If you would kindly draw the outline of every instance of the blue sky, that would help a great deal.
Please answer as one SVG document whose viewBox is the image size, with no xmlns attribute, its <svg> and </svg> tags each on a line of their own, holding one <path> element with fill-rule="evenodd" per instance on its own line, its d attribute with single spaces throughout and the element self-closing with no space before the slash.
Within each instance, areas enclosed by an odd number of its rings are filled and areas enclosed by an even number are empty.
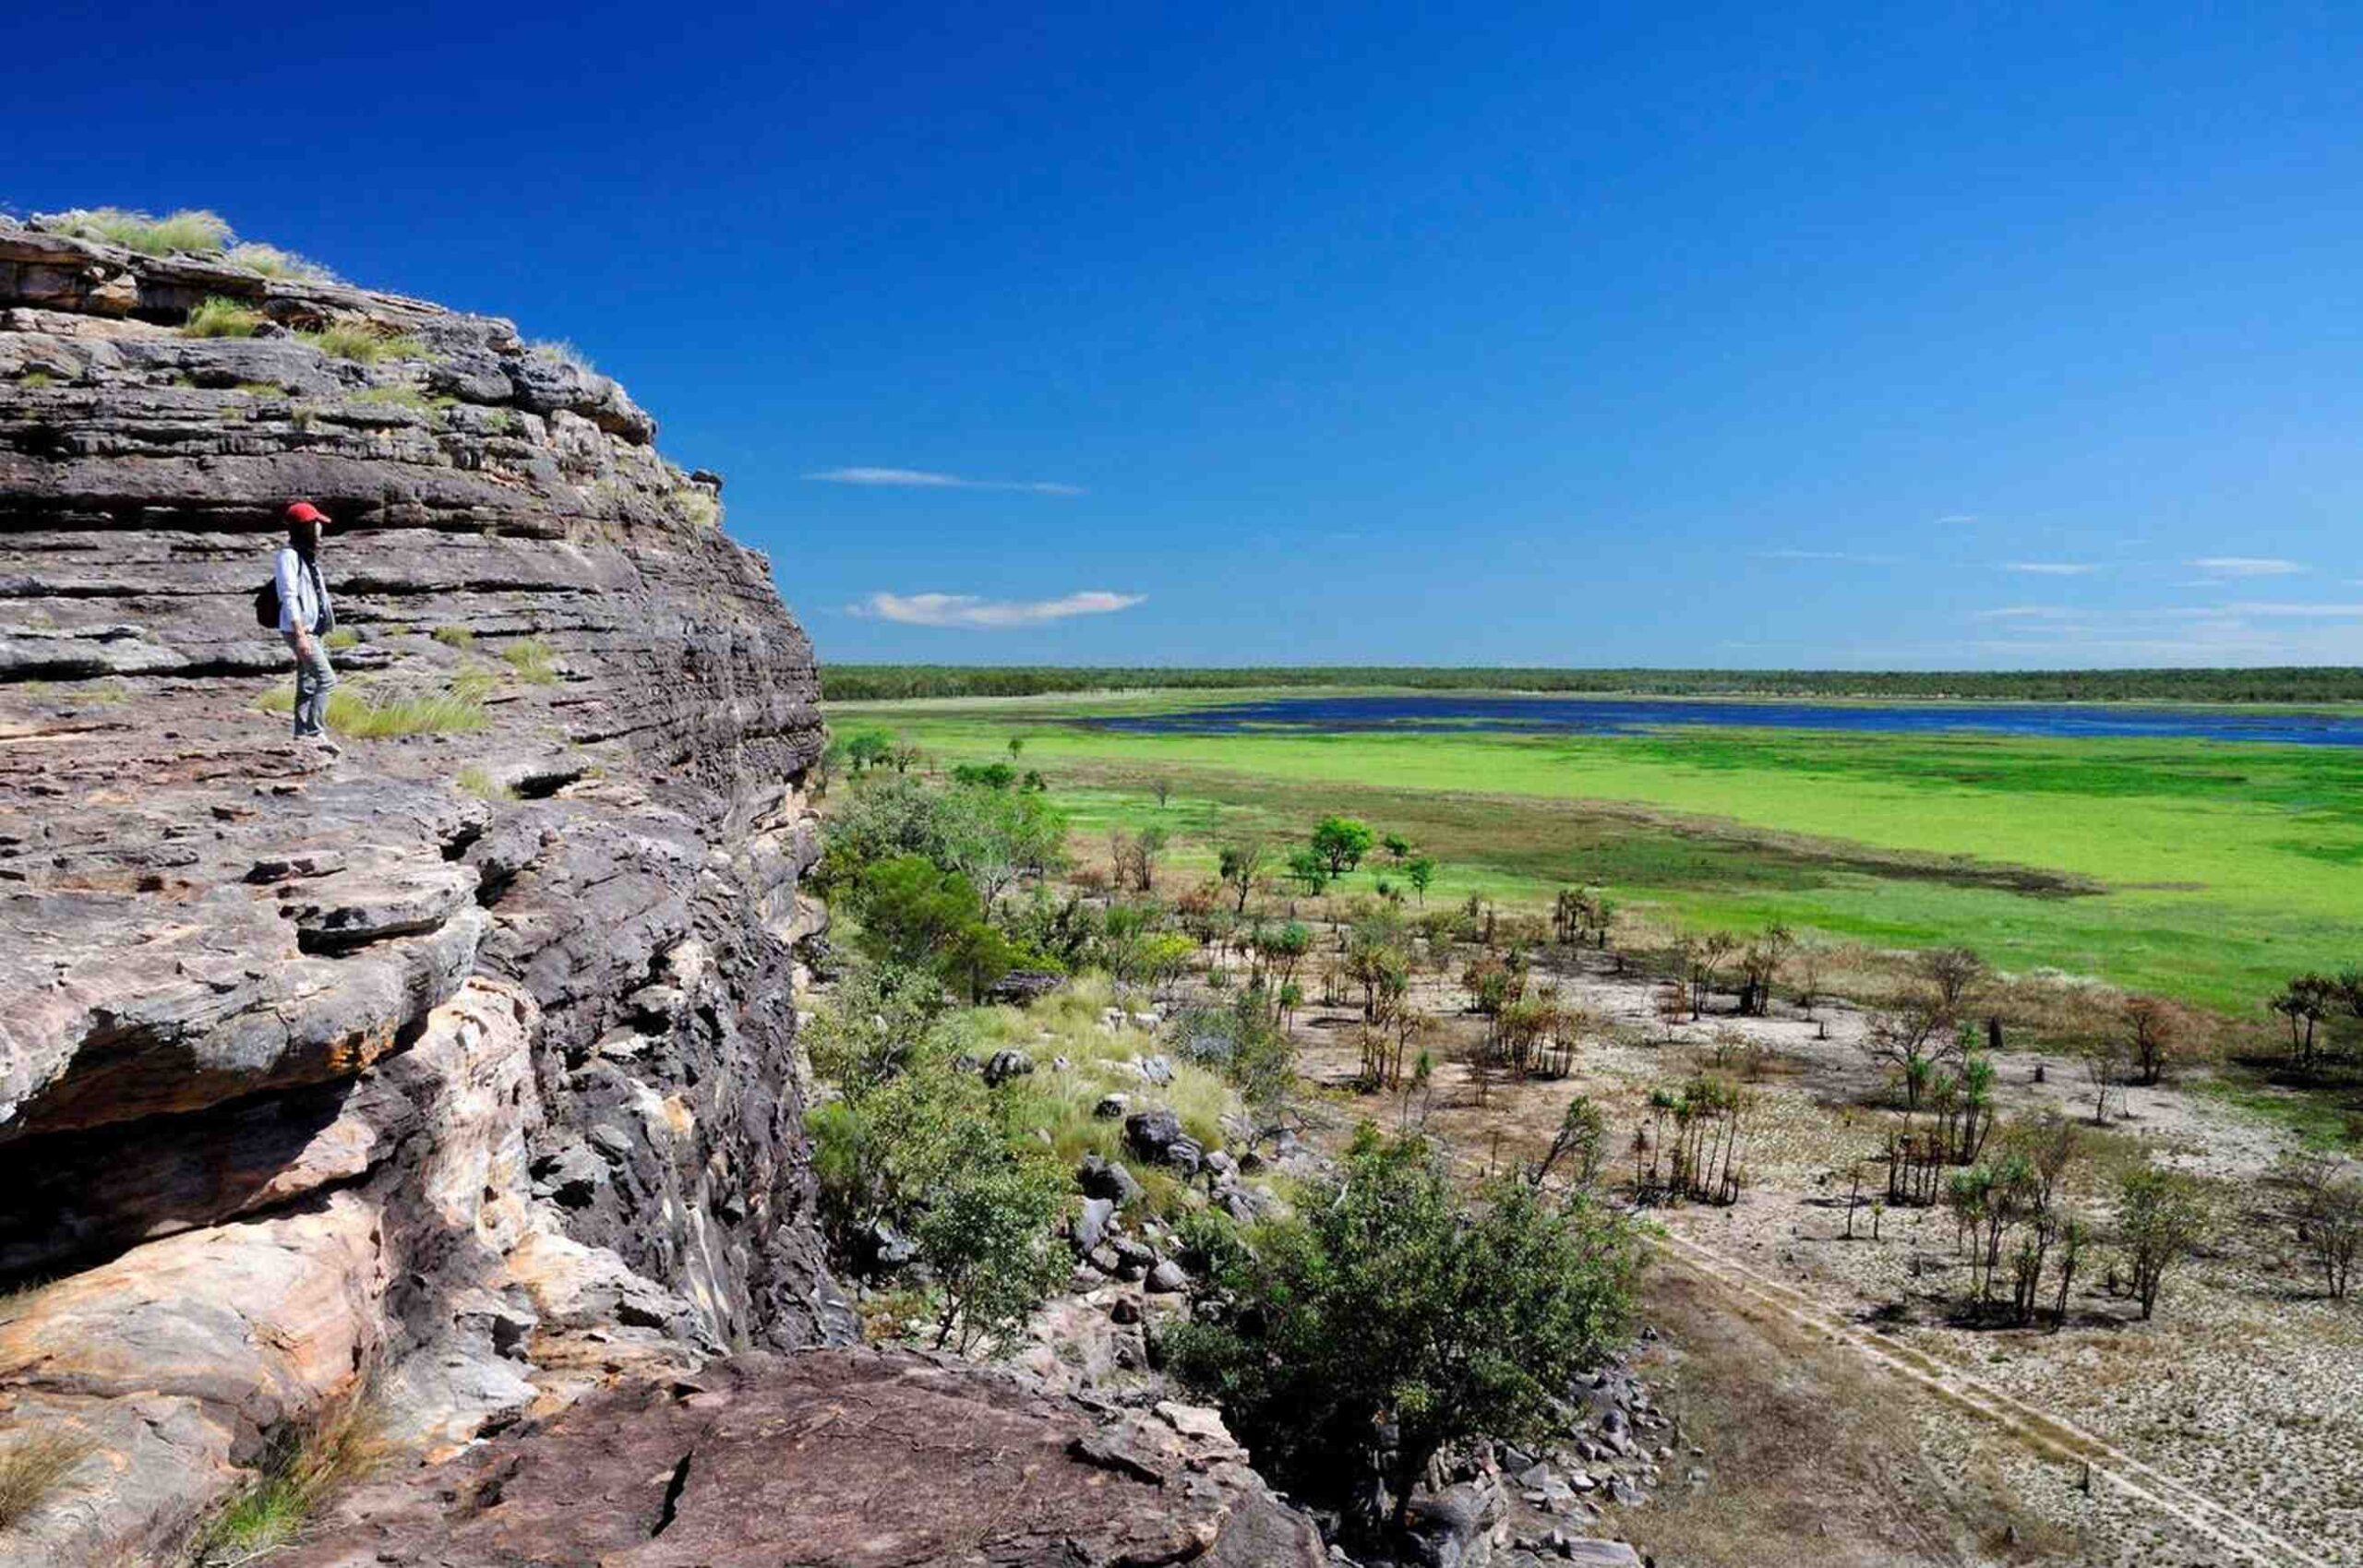
<svg viewBox="0 0 2363 1568">
<path fill-rule="evenodd" d="M 1961 666 L 2363 661 L 2363 18 L 2354 7 L 2248 6 L 968 7 L 416 5 L 400 18 L 326 4 L 270 20 L 248 6 L 46 6 L 33 68 L 14 74 L 0 203 L 20 212 L 70 205 L 206 206 L 354 280 L 498 314 L 580 345 L 659 416 L 671 457 L 725 472 L 730 530 L 767 551 L 825 658 L 975 661 Z"/>
</svg>

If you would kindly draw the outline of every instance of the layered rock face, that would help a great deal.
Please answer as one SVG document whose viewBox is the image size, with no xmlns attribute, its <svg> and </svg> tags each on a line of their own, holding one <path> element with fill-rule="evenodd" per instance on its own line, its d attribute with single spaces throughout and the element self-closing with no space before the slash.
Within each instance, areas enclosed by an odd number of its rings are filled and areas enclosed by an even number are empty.
<svg viewBox="0 0 2363 1568">
<path fill-rule="evenodd" d="M 83 1562 L 163 1539 L 232 1484 L 274 1434 L 368 1381 L 399 1437 L 445 1444 L 623 1369 L 694 1364 L 722 1348 L 790 1348 L 842 1338 L 848 1325 L 813 1244 L 789 990 L 799 874 L 816 848 L 798 784 L 822 744 L 811 652 L 757 556 L 718 531 L 718 480 L 683 474 L 655 452 L 654 423 L 608 379 L 522 343 L 509 323 L 333 284 L 265 280 L 192 257 L 149 258 L 0 221 L 0 1435 L 68 1431 L 89 1446 L 60 1500 L 0 1537 L 0 1562 Z M 288 501 L 303 497 L 335 520 L 320 558 L 351 645 L 333 653 L 364 727 L 330 760 L 287 737 L 285 646 L 253 618 Z M 208 296 L 239 299 L 264 317 L 257 336 L 192 338 L 182 324 Z"/>
</svg>

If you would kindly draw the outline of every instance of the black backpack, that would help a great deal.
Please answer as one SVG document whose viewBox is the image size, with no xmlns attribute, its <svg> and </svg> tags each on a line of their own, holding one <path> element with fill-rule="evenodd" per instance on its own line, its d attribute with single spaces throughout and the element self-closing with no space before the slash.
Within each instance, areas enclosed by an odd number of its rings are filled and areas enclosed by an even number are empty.
<svg viewBox="0 0 2363 1568">
<path fill-rule="evenodd" d="M 281 604 L 275 571 L 253 593 L 256 622 L 260 628 L 276 631 L 279 628 Z M 311 574 L 317 592 L 325 600 L 324 586 L 320 582 L 316 563 L 305 562 L 305 568 Z M 315 627 L 314 630 L 325 630 Z"/>
</svg>

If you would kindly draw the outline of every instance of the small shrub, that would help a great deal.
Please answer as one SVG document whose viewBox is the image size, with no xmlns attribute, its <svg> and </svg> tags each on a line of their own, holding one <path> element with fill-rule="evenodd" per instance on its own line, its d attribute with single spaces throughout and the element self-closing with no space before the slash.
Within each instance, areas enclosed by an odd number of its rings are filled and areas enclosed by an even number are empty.
<svg viewBox="0 0 2363 1568">
<path fill-rule="evenodd" d="M 426 357 L 425 343 L 412 335 L 384 333 L 367 322 L 342 321 L 326 328 L 299 333 L 299 338 L 329 355 L 365 364 L 389 359 Z"/>
<path fill-rule="evenodd" d="M 501 656 L 514 670 L 521 680 L 532 685 L 546 685 L 555 683 L 558 677 L 553 664 L 551 650 L 538 640 L 528 638 L 511 642 L 500 650 Z"/>
<path fill-rule="evenodd" d="M 266 320 L 261 312 L 244 303 L 222 296 L 215 295 L 205 298 L 191 311 L 182 329 L 184 335 L 202 339 L 241 339 L 253 337 Z"/>
<path fill-rule="evenodd" d="M 248 242 L 231 245 L 222 258 L 230 264 L 261 277 L 296 281 L 334 281 L 334 274 L 328 269 L 305 257 L 266 244 Z"/>
<path fill-rule="evenodd" d="M 59 384 L 58 378 L 51 373 L 41 370 L 31 370 L 22 374 L 18 379 L 19 386 L 31 389 L 43 389 L 54 387 Z"/>
<path fill-rule="evenodd" d="M 458 649 L 470 649 L 474 645 L 475 638 L 473 631 L 463 627 L 447 625 L 434 628 L 430 634 L 433 640 L 447 646 Z"/>
<path fill-rule="evenodd" d="M 492 694 L 497 685 L 496 677 L 490 670 L 480 666 L 472 666 L 454 673 L 450 687 L 454 694 L 468 701 L 481 703 Z"/>
<path fill-rule="evenodd" d="M 93 1451 L 93 1443 L 80 1435 L 54 1430 L 27 1430 L 0 1454 L 0 1531 L 4 1531 L 33 1513 L 53 1495 L 70 1472 Z"/>
<path fill-rule="evenodd" d="M 36 228 L 90 241 L 116 245 L 146 255 L 162 256 L 181 252 L 210 254 L 221 252 L 232 238 L 231 226 L 218 215 L 204 209 L 180 209 L 161 217 L 131 209 L 101 208 L 42 215 L 34 220 Z"/>
<path fill-rule="evenodd" d="M 348 649 L 357 645 L 361 640 L 358 631 L 349 627 L 335 627 L 326 636 L 325 644 L 332 650 Z"/>
<path fill-rule="evenodd" d="M 486 430 L 492 434 L 505 437 L 517 434 L 521 427 L 521 421 L 514 411 L 503 408 L 492 411 L 486 420 Z"/>
</svg>

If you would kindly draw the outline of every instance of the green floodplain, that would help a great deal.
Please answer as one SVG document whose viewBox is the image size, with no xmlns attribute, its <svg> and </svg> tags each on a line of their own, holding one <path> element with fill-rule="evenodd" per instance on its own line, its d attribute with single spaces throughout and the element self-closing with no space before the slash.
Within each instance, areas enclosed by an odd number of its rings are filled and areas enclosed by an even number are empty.
<svg viewBox="0 0 2363 1568">
<path fill-rule="evenodd" d="M 2363 962 L 2363 762 L 2351 748 L 2199 740 L 2072 739 L 1691 727 L 1627 735 L 1129 733 L 1089 728 L 1092 715 L 1165 712 L 1242 696 L 1235 691 L 829 703 L 837 732 L 881 727 L 920 748 L 931 763 L 1008 760 L 1011 738 L 1023 739 L 1022 763 L 1046 772 L 1083 836 L 1159 822 L 1173 834 L 1177 870 L 1211 870 L 1215 839 L 1245 834 L 1300 840 L 1321 815 L 1344 811 L 1406 836 L 1443 863 L 1429 903 L 1481 892 L 1506 904 L 1541 904 L 1566 884 L 1597 884 L 1637 915 L 1739 930 L 1771 922 L 1889 948 L 1967 943 L 2004 970 L 2082 975 L 2250 1017 L 2293 972 Z"/>
</svg>

